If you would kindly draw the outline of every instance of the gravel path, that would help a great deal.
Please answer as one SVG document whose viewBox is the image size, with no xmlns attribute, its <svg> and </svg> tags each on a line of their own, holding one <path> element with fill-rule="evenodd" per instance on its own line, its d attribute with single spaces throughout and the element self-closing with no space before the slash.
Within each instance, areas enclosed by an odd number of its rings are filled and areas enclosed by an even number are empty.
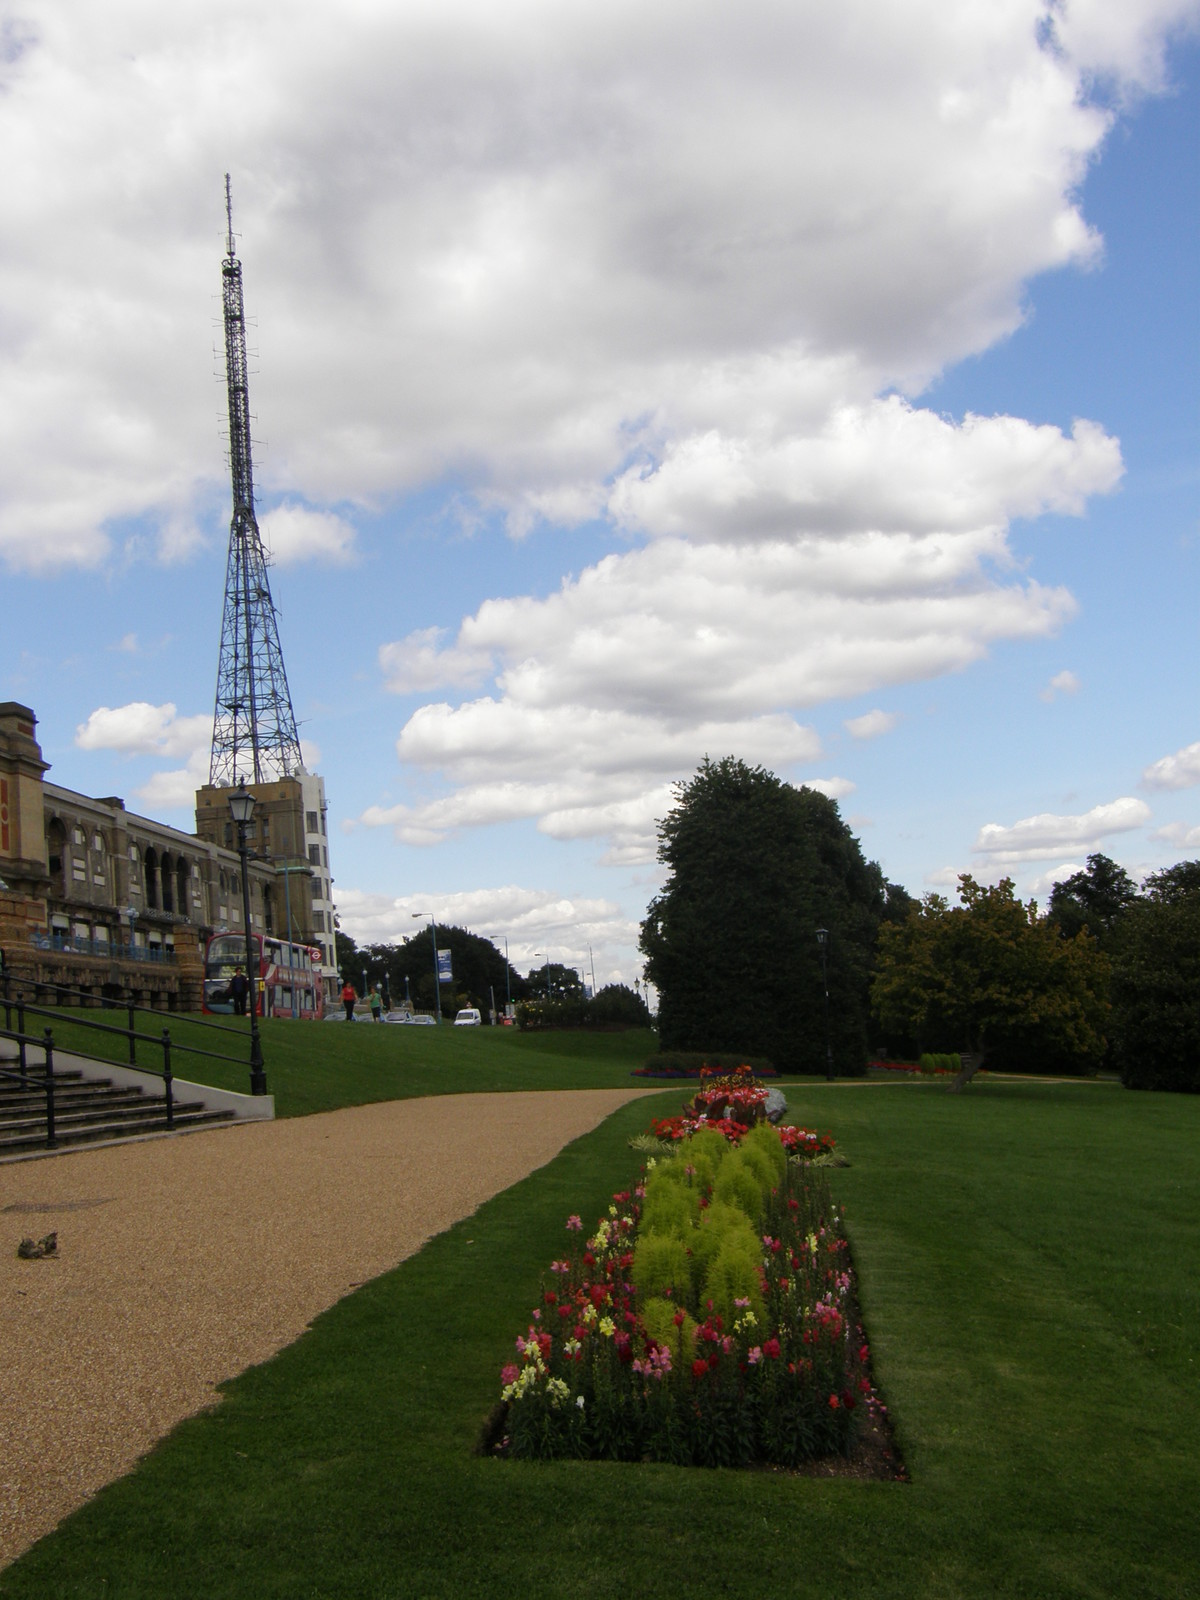
<svg viewBox="0 0 1200 1600">
<path fill-rule="evenodd" d="M 0 1165 L 0 1513 L 0 1566 L 7 1564 L 105 1484 L 123 1474 L 180 1420 L 215 1402 L 216 1386 L 296 1340 L 315 1316 L 360 1284 L 390 1269 L 433 1236 L 536 1168 L 631 1098 L 658 1090 L 624 1089 L 452 1096 L 375 1104 L 331 1113 L 70 1153 L 49 1159 Z M 58 1257 L 23 1261 L 14 1253 L 22 1236 L 38 1237 L 58 1233 Z"/>
</svg>

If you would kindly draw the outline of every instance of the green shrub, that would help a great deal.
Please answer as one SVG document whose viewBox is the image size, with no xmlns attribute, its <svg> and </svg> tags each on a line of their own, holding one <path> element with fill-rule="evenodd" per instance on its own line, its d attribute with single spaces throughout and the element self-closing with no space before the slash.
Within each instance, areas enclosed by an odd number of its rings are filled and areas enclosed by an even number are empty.
<svg viewBox="0 0 1200 1600">
<path fill-rule="evenodd" d="M 765 1309 L 760 1286 L 761 1245 L 748 1245 L 740 1235 L 731 1235 L 722 1244 L 706 1273 L 701 1304 L 711 1300 L 713 1313 L 722 1317 L 726 1331 L 731 1331 L 747 1309 L 753 1312 L 759 1328 L 765 1325 Z M 738 1307 L 737 1300 L 749 1301 L 749 1307 Z"/>
<path fill-rule="evenodd" d="M 696 1294 L 701 1294 L 709 1268 L 724 1244 L 729 1241 L 740 1242 L 752 1255 L 759 1247 L 759 1237 L 746 1213 L 738 1206 L 715 1199 L 710 1206 L 703 1211 L 699 1228 L 694 1231 L 687 1242 L 691 1250 L 692 1278 Z"/>
<path fill-rule="evenodd" d="M 698 1188 L 689 1187 L 685 1178 L 682 1183 L 671 1178 L 661 1168 L 652 1174 L 646 1185 L 641 1218 L 642 1233 L 674 1236 L 682 1239 L 697 1225 L 700 1211 L 700 1192 Z M 663 1165 L 669 1169 L 672 1163 L 668 1162 Z"/>
<path fill-rule="evenodd" d="M 641 1300 L 665 1295 L 668 1290 L 682 1299 L 687 1295 L 691 1282 L 691 1268 L 689 1256 L 682 1239 L 672 1234 L 640 1233 L 635 1247 L 630 1276 Z"/>
<path fill-rule="evenodd" d="M 759 1169 L 749 1155 L 738 1147 L 729 1151 L 720 1168 L 713 1189 L 713 1198 L 735 1206 L 742 1210 L 757 1230 L 761 1222 L 765 1203 L 764 1185 Z M 766 1160 L 760 1156 L 759 1162 Z"/>
<path fill-rule="evenodd" d="M 725 1156 L 731 1147 L 723 1135 L 714 1129 L 704 1128 L 694 1133 L 687 1142 L 685 1164 L 692 1164 L 697 1182 L 702 1188 L 710 1189 L 713 1185 Z"/>
<path fill-rule="evenodd" d="M 772 1063 L 765 1057 L 716 1052 L 700 1052 L 676 1050 L 664 1050 L 646 1060 L 645 1065 L 652 1070 L 698 1073 L 703 1067 L 710 1067 L 723 1072 L 731 1072 L 744 1065 L 749 1066 L 755 1075 L 776 1075 Z"/>
<path fill-rule="evenodd" d="M 777 1187 L 783 1183 L 787 1169 L 787 1153 L 779 1136 L 778 1129 L 766 1122 L 757 1124 L 742 1140 L 740 1148 L 744 1151 L 762 1152 L 773 1175 L 770 1187 Z"/>
<path fill-rule="evenodd" d="M 642 1321 L 647 1334 L 659 1344 L 669 1347 L 676 1364 L 691 1360 L 695 1352 L 696 1323 L 692 1316 L 675 1301 L 662 1297 L 653 1297 L 641 1307 Z M 680 1325 L 676 1325 L 675 1318 L 682 1313 L 683 1320 Z"/>
<path fill-rule="evenodd" d="M 933 1076 L 939 1074 L 958 1074 L 962 1069 L 961 1055 L 957 1053 L 923 1053 L 920 1058 L 920 1070 L 923 1076 Z"/>
</svg>

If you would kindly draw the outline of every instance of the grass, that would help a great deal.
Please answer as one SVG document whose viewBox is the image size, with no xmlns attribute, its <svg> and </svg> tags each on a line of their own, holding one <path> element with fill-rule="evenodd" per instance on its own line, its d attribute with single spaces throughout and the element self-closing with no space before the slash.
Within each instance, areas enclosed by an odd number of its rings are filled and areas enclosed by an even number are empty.
<svg viewBox="0 0 1200 1600">
<path fill-rule="evenodd" d="M 277 1116 L 288 1117 L 376 1101 L 453 1093 L 629 1086 L 631 1070 L 657 1051 L 657 1037 L 650 1029 L 611 1033 L 555 1032 L 524 1034 L 513 1028 L 418 1027 L 370 1023 L 309 1023 L 269 1017 L 260 1022 L 268 1090 L 275 1096 Z M 226 1021 L 222 1032 L 181 1014 L 164 1014 L 161 1018 L 139 1015 L 138 1064 L 148 1069 L 162 1070 L 161 1032 L 165 1025 L 172 1040 L 172 1069 L 176 1076 L 242 1092 L 249 1092 L 249 1023 Z M 65 1010 L 51 1021 L 56 1047 L 127 1063 L 127 1039 L 86 1030 Z M 189 1053 L 189 1048 L 235 1054 L 236 1061 L 215 1060 Z M 96 1012 L 92 1015 L 125 1026 L 125 1014 Z M 30 1019 L 32 1031 L 40 1033 L 48 1019 Z"/>
<path fill-rule="evenodd" d="M 629 1107 L 405 1263 L 325 1313 L 296 1345 L 230 1384 L 219 1408 L 182 1425 L 127 1478 L 111 1486 L 0 1577 L 0 1596 L 124 1600 L 174 1593 L 214 1600 L 583 1595 L 652 1591 L 656 1596 L 995 1597 L 1199 1596 L 1197 1315 L 1200 1278 L 1200 1100 L 1130 1093 L 1111 1085 L 990 1082 L 958 1098 L 922 1084 L 789 1089 L 796 1119 L 834 1128 L 852 1165 L 830 1175 L 847 1213 L 876 1365 L 913 1478 L 908 1485 L 591 1463 L 523 1464 L 475 1457 L 471 1450 L 570 1211 L 595 1216 L 635 1163 L 625 1139 L 679 1094 Z"/>
</svg>

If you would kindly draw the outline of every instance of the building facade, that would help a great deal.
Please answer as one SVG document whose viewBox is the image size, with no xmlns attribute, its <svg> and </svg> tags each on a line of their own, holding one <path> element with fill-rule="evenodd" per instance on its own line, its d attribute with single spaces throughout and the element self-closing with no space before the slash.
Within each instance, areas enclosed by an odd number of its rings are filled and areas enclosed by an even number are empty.
<svg viewBox="0 0 1200 1600">
<path fill-rule="evenodd" d="M 0 703 L 0 947 L 14 983 L 80 990 L 98 1001 L 120 994 L 163 1009 L 199 1010 L 201 1004 L 204 949 L 211 933 L 243 929 L 241 866 L 237 851 L 213 839 L 190 834 L 129 812 L 120 797 L 91 798 L 47 782 L 32 709 L 14 702 Z M 275 861 L 250 859 L 248 866 L 251 931 L 283 934 L 275 909 L 280 877 Z"/>
</svg>

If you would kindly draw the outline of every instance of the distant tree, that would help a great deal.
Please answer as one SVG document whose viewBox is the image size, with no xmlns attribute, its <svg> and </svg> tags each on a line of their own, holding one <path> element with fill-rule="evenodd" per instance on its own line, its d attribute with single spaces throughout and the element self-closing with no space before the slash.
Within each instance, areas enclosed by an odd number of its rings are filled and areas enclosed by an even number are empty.
<svg viewBox="0 0 1200 1600">
<path fill-rule="evenodd" d="M 691 780 L 679 786 L 675 805 L 660 825 L 658 854 L 669 875 L 642 924 L 640 946 L 647 958 L 647 976 L 659 991 L 658 1024 L 662 1049 L 738 1051 L 770 1059 L 779 1070 L 819 1073 L 826 1069 L 826 1019 L 818 929 L 827 929 L 831 1028 L 836 1071 L 861 1074 L 867 1059 L 867 995 L 872 951 L 886 899 L 880 868 L 864 860 L 858 842 L 841 819 L 835 802 L 813 789 L 794 787 L 761 767 L 751 768 L 738 759 L 706 760 Z"/>
<path fill-rule="evenodd" d="M 1200 861 L 1188 861 L 1153 875 L 1146 880 L 1144 896 L 1122 921 L 1113 954 L 1112 1057 L 1127 1087 L 1200 1093 Z"/>
<path fill-rule="evenodd" d="M 524 981 L 529 998 L 555 1001 L 572 1000 L 582 1001 L 584 996 L 583 984 L 576 969 L 552 962 L 532 969 Z"/>
<path fill-rule="evenodd" d="M 964 875 L 959 878 L 961 906 L 951 907 L 941 895 L 930 895 L 905 922 L 882 927 L 871 998 L 884 1024 L 913 1032 L 926 1050 L 962 1051 L 973 1057 L 953 1086 L 959 1089 L 985 1061 L 1003 1057 L 1005 1066 L 1047 1060 L 1076 1071 L 1094 1070 L 1103 1052 L 1107 1009 L 1108 961 L 1094 938 L 1084 932 L 1065 939 L 1055 924 L 1037 914 L 1037 904 L 1017 901 L 1011 879 L 989 888 Z"/>
<path fill-rule="evenodd" d="M 357 985 L 361 980 L 361 965 L 356 941 L 339 929 L 335 929 L 335 953 L 338 970 L 343 979 L 349 978 Z"/>
<path fill-rule="evenodd" d="M 599 990 L 586 1006 L 585 1020 L 588 1025 L 607 1026 L 650 1027 L 651 1016 L 645 1003 L 639 995 L 624 984 L 610 984 Z"/>
<path fill-rule="evenodd" d="M 1086 928 L 1105 948 L 1109 947 L 1115 928 L 1126 911 L 1138 901 L 1138 889 L 1126 871 L 1110 858 L 1100 852 L 1088 856 L 1086 870 L 1078 872 L 1054 885 L 1049 898 L 1047 915 L 1069 938 Z"/>
<path fill-rule="evenodd" d="M 459 927 L 438 925 L 438 946 L 451 952 L 452 983 L 440 985 L 442 1013 L 449 1014 L 466 1006 L 476 1006 L 486 1018 L 494 992 L 498 1009 L 503 1007 L 506 991 L 506 965 L 504 955 L 491 941 Z M 357 952 L 358 965 L 367 967 L 368 983 L 384 982 L 394 1005 L 400 1003 L 408 993 L 417 1009 L 433 1012 L 436 1008 L 434 953 L 430 930 L 426 926 L 400 945 L 375 944 Z M 507 974 L 514 1000 L 524 994 L 524 982 L 513 969 Z"/>
</svg>

